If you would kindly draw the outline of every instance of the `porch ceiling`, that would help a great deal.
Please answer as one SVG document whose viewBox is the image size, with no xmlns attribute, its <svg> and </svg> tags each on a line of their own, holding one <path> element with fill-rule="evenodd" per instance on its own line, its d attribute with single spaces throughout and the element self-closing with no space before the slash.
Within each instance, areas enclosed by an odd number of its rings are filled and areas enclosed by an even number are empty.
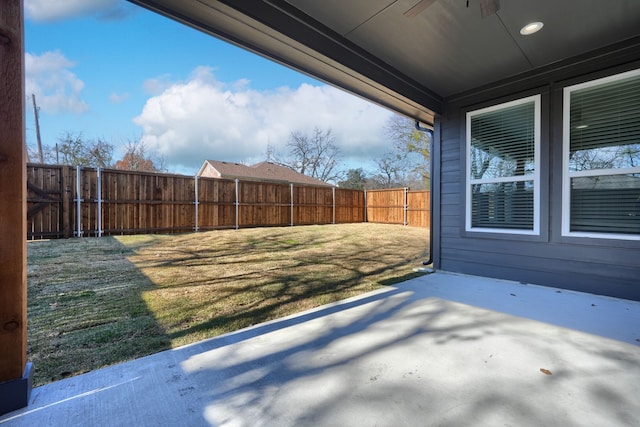
<svg viewBox="0 0 640 427">
<path fill-rule="evenodd" d="M 129 0 L 174 19 L 231 42 L 427 123 L 433 123 L 434 114 L 442 113 L 444 99 L 481 87 L 640 35 L 640 2 L 636 0 L 503 0 L 497 13 L 482 18 L 479 0 L 455 0 L 434 0 L 413 18 L 405 15 L 420 0 L 267 0 L 244 2 L 225 0 Z M 544 21 L 544 28 L 533 36 L 521 36 L 519 30 L 531 21 Z"/>
</svg>

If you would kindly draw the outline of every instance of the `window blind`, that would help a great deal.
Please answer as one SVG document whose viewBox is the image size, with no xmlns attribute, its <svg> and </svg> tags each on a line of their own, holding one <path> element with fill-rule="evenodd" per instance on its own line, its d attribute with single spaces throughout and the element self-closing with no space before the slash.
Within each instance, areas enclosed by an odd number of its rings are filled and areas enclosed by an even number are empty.
<svg viewBox="0 0 640 427">
<path fill-rule="evenodd" d="M 636 72 L 621 78 L 606 79 L 604 83 L 594 82 L 569 91 L 569 125 L 568 176 L 570 193 L 567 197 L 569 202 L 569 232 L 608 233 L 634 235 L 640 234 L 640 73 Z"/>
<path fill-rule="evenodd" d="M 470 227 L 486 229 L 521 230 L 533 231 L 535 226 L 535 217 L 536 157 L 536 98 L 469 113 L 468 170 Z"/>
</svg>

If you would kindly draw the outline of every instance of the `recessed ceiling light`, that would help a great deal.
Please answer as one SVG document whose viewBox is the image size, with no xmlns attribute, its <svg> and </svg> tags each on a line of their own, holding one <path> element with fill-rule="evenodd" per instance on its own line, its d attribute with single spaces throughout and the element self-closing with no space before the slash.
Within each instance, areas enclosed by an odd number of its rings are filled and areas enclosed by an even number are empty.
<svg viewBox="0 0 640 427">
<path fill-rule="evenodd" d="M 525 35 L 529 35 L 533 34 L 537 32 L 542 28 L 544 24 L 541 22 L 533 22 L 526 25 L 520 30 L 520 34 Z"/>
<path fill-rule="evenodd" d="M 589 125 L 588 125 L 582 124 L 584 125 L 579 125 L 574 128 L 580 130 L 585 129 L 589 127 Z"/>
</svg>

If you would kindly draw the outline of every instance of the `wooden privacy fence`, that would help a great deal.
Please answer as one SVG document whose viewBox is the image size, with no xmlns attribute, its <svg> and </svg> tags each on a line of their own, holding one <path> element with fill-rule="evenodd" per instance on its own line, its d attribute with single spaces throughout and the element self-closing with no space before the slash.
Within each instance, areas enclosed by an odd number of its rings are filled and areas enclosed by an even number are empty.
<svg viewBox="0 0 640 427">
<path fill-rule="evenodd" d="M 365 190 L 366 208 L 366 222 L 397 224 L 424 227 L 430 227 L 430 192 L 423 190 L 416 190 L 412 191 L 407 188 L 395 189 Z"/>
<path fill-rule="evenodd" d="M 366 191 L 281 183 L 194 177 L 176 175 L 52 165 L 27 164 L 28 189 L 27 239 L 60 238 L 125 234 L 174 233 L 217 229 L 342 223 L 379 222 L 429 227 L 429 192 L 403 189 Z"/>
</svg>

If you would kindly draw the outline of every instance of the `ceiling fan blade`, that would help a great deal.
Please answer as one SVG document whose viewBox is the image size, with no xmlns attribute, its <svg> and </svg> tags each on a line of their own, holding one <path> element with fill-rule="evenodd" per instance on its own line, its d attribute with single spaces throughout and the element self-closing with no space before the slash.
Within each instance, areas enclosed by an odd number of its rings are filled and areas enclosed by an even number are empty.
<svg viewBox="0 0 640 427">
<path fill-rule="evenodd" d="M 412 18 L 416 16 L 433 4 L 436 0 L 421 0 L 412 7 L 403 13 L 404 17 Z"/>
<path fill-rule="evenodd" d="M 480 0 L 480 4 L 481 14 L 482 18 L 495 14 L 500 8 L 500 1 L 498 0 Z"/>
</svg>

